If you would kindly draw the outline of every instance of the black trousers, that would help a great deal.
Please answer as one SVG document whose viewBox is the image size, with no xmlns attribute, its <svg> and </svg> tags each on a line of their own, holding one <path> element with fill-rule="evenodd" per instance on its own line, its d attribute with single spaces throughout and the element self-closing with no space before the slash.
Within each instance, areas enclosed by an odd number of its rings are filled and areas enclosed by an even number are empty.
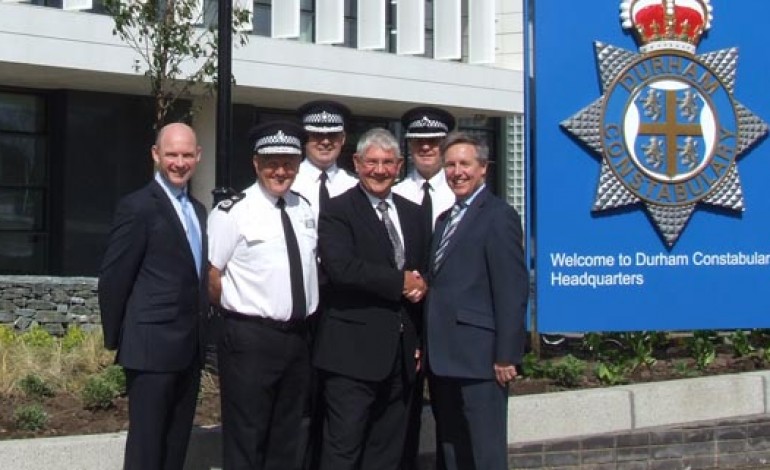
<svg viewBox="0 0 770 470">
<path fill-rule="evenodd" d="M 297 468 L 301 462 L 300 435 L 302 413 L 306 398 L 309 376 L 309 354 L 305 328 L 279 329 L 264 323 L 235 318 L 225 315 L 222 341 L 218 350 L 222 414 L 224 470 L 289 470 Z"/>
<path fill-rule="evenodd" d="M 200 366 L 196 358 L 186 370 L 175 372 L 154 372 L 126 369 L 127 388 L 129 411 L 129 427 L 125 451 L 124 470 L 179 470 L 183 469 L 194 416 L 200 380 Z"/>
<path fill-rule="evenodd" d="M 477 380 L 441 377 L 429 373 L 428 378 L 431 397 L 431 404 L 436 423 L 437 457 L 437 470 L 507 470 L 507 387 L 502 387 L 494 380 Z"/>
<path fill-rule="evenodd" d="M 322 376 L 326 414 L 324 426 L 320 470 L 398 470 L 401 461 L 413 384 L 408 381 L 404 368 L 404 358 L 400 349 L 390 374 L 382 381 L 366 381 L 325 371 Z"/>
</svg>

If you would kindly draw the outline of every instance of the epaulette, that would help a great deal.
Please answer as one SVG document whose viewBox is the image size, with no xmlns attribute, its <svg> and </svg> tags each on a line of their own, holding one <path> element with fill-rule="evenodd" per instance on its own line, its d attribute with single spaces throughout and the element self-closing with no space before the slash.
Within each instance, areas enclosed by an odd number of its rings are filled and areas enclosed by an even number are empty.
<svg viewBox="0 0 770 470">
<path fill-rule="evenodd" d="M 303 200 L 309 204 L 307 205 L 311 205 L 310 202 L 305 196 L 298 192 L 294 190 L 288 190 L 292 193 L 296 195 Z"/>
<path fill-rule="evenodd" d="M 232 208 L 237 203 L 245 198 L 245 193 L 237 193 L 222 201 L 217 205 L 218 209 L 225 212 L 229 212 Z"/>
</svg>

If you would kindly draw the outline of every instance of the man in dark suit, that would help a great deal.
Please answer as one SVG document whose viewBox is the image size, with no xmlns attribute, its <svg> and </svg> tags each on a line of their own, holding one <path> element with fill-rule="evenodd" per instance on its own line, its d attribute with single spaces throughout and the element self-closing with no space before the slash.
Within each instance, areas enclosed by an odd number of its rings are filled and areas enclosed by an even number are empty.
<svg viewBox="0 0 770 470">
<path fill-rule="evenodd" d="M 507 470 L 506 406 L 507 402 L 507 383 L 516 376 L 516 364 L 521 362 L 526 334 L 526 306 L 529 289 L 528 275 L 523 252 L 523 240 L 520 218 L 513 208 L 489 192 L 484 183 L 488 158 L 487 148 L 469 135 L 451 132 L 442 144 L 441 150 L 447 181 L 457 199 L 455 206 L 438 218 L 431 249 L 429 289 L 426 300 L 425 345 L 431 401 L 436 423 L 438 470 Z"/>
<path fill-rule="evenodd" d="M 124 466 L 125 470 L 179 470 L 183 468 L 196 405 L 202 361 L 201 327 L 200 320 L 208 309 L 206 277 L 203 272 L 206 255 L 206 209 L 188 193 L 188 184 L 202 155 L 194 131 L 186 124 L 174 123 L 162 128 L 152 149 L 156 170 L 154 179 L 146 186 L 123 198 L 118 204 L 107 250 L 104 257 L 99 280 L 99 297 L 105 344 L 108 349 L 117 349 L 116 361 L 125 368 L 129 406 L 129 424 Z"/>
<path fill-rule="evenodd" d="M 419 206 L 390 192 L 403 162 L 396 139 L 385 129 L 373 129 L 363 135 L 358 143 L 354 161 L 361 184 L 330 200 L 328 209 L 321 213 L 319 224 L 319 245 L 321 261 L 331 285 L 329 298 L 318 330 L 313 364 L 322 371 L 324 396 L 327 408 L 321 457 L 321 470 L 374 469 L 398 469 L 403 448 L 409 402 L 416 372 L 420 366 L 419 336 L 420 306 L 426 287 L 421 275 L 424 269 L 428 236 Z"/>
</svg>

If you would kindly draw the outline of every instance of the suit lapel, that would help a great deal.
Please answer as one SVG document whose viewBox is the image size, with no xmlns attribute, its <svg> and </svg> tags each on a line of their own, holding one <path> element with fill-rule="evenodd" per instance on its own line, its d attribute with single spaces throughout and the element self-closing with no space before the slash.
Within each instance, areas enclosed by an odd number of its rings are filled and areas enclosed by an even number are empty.
<svg viewBox="0 0 770 470">
<path fill-rule="evenodd" d="M 470 229 L 475 224 L 475 220 L 483 210 L 488 195 L 488 191 L 485 187 L 476 197 L 466 210 L 447 246 L 445 252 L 439 271 L 446 264 L 445 260 L 450 257 L 452 252 L 457 244 Z M 438 240 L 434 240 L 434 245 L 431 252 L 431 266 L 433 266 L 433 259 L 441 237 L 437 235 Z M 442 225 L 442 229 L 441 233 L 443 236 L 443 228 L 447 225 L 448 215 Z"/>
<path fill-rule="evenodd" d="M 169 220 L 176 236 L 180 240 L 181 246 L 188 247 L 184 250 L 188 257 L 190 264 L 194 270 L 195 262 L 184 228 L 177 212 L 165 191 L 158 182 L 153 180 L 151 187 L 152 194 L 155 199 L 160 212 L 165 219 Z M 201 229 L 205 226 L 201 224 Z M 200 222 L 200 215 L 198 215 L 199 219 Z"/>
</svg>

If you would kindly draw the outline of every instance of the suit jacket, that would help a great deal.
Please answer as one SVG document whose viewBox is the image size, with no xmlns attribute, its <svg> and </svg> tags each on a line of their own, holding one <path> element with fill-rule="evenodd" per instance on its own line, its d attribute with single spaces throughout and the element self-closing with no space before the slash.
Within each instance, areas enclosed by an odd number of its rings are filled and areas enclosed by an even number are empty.
<svg viewBox="0 0 770 470">
<path fill-rule="evenodd" d="M 494 379 L 494 362 L 517 364 L 521 362 L 526 336 L 526 307 L 529 290 L 529 278 L 524 258 L 520 217 L 514 209 L 484 188 L 467 209 L 450 241 L 438 271 L 430 273 L 426 307 L 425 331 L 428 364 L 433 373 L 440 376 L 476 379 Z M 432 267 L 435 253 L 449 218 L 449 210 L 439 217 L 431 248 L 430 268 Z"/>
<path fill-rule="evenodd" d="M 108 349 L 118 349 L 116 361 L 127 368 L 160 372 L 182 371 L 195 359 L 200 361 L 203 353 L 201 319 L 206 318 L 208 307 L 205 267 L 207 257 L 206 212 L 202 204 L 190 197 L 200 224 L 202 239 L 202 272 L 196 272 L 195 262 L 182 223 L 166 193 L 159 183 L 154 180 L 147 185 L 118 202 L 109 242 L 101 268 L 98 290 L 105 344 Z"/>
<path fill-rule="evenodd" d="M 402 296 L 404 271 L 417 270 L 424 274 L 428 236 L 422 222 L 421 207 L 393 193 L 393 198 L 404 240 L 405 262 L 403 270 L 396 268 L 392 247 L 385 228 L 360 185 L 330 200 L 328 209 L 321 213 L 319 221 L 319 247 L 321 263 L 329 279 L 329 293 L 316 339 L 313 362 L 318 368 L 362 380 L 375 381 L 384 379 L 392 369 L 402 334 L 406 369 L 414 376 L 414 352 L 417 347 L 421 317 L 421 305 L 411 303 Z"/>
</svg>

